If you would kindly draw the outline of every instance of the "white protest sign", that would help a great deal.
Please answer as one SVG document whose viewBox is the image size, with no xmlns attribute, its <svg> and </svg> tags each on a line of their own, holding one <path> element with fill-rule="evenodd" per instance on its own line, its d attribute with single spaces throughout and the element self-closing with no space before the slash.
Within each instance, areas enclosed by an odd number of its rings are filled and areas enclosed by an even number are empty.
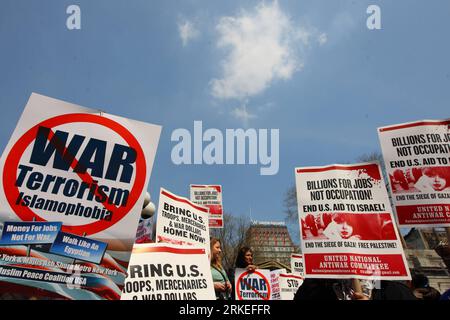
<svg viewBox="0 0 450 320">
<path fill-rule="evenodd" d="M 303 256 L 304 255 L 292 253 L 294 254 L 291 254 L 291 268 L 292 274 L 297 274 L 295 275 L 303 276 L 304 275 Z"/>
<path fill-rule="evenodd" d="M 126 271 L 122 266 L 127 264 L 135 238 L 137 226 L 161 131 L 161 127 L 112 115 L 33 93 L 30 98 L 0 161 L 0 229 L 2 233 L 0 241 L 0 263 L 7 272 L 0 276 L 0 281 L 14 283 L 12 291 L 39 298 L 56 297 L 60 296 L 71 299 L 119 299 Z M 32 244 L 48 244 L 37 247 Z M 47 291 L 40 290 L 44 285 Z"/>
<path fill-rule="evenodd" d="M 302 251 L 304 259 L 305 277 L 324 278 L 347 278 L 403 280 L 410 279 L 409 270 L 392 213 L 389 200 L 379 165 L 375 162 L 350 165 L 334 165 L 319 167 L 296 168 L 296 180 L 299 220 L 302 238 Z"/>
<path fill-rule="evenodd" d="M 141 217 L 138 226 L 136 234 L 136 238 L 135 242 L 138 243 L 150 243 L 154 242 L 153 237 L 153 233 L 154 217 L 146 218 L 145 219 Z"/>
<path fill-rule="evenodd" d="M 271 296 L 270 274 L 270 270 L 258 269 L 252 272 L 245 269 L 235 269 L 235 296 L 236 300 L 270 300 Z"/>
<path fill-rule="evenodd" d="M 124 300 L 215 300 L 215 294 L 209 260 L 205 249 L 198 246 L 182 246 L 170 244 L 158 243 L 150 244 L 135 244 L 128 269 L 128 276 L 125 283 L 121 299 Z"/>
<path fill-rule="evenodd" d="M 280 292 L 279 275 L 284 273 L 285 274 L 286 273 L 286 269 L 283 268 L 283 269 L 272 270 L 270 273 L 271 291 L 271 300 L 281 300 Z"/>
<path fill-rule="evenodd" d="M 156 235 L 156 242 L 163 242 L 177 244 L 197 244 L 203 246 L 209 253 L 209 236 L 208 209 L 195 204 L 185 198 L 173 194 L 166 190 L 161 188 L 159 201 L 157 222 Z"/>
<path fill-rule="evenodd" d="M 303 284 L 303 277 L 297 275 L 289 274 L 280 274 L 279 277 L 280 292 L 281 300 L 293 300 L 296 292 L 297 292 L 298 288 Z"/>
<path fill-rule="evenodd" d="M 450 120 L 426 120 L 416 122 L 394 125 L 378 129 L 379 136 L 393 200 L 400 227 L 450 227 L 450 132 L 449 128 Z"/>
<path fill-rule="evenodd" d="M 223 215 L 222 192 L 222 185 L 190 185 L 190 197 L 191 201 L 201 206 L 207 207 L 209 210 L 209 228 L 223 228 Z"/>
</svg>

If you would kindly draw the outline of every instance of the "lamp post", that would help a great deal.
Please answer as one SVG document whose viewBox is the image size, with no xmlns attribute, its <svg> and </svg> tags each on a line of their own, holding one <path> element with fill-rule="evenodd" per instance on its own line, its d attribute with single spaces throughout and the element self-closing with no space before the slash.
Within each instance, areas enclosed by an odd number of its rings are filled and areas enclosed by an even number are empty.
<svg viewBox="0 0 450 320">
<path fill-rule="evenodd" d="M 149 193 L 147 191 L 145 196 L 143 208 L 141 212 L 141 218 L 144 219 L 152 218 L 156 210 L 155 206 L 153 202 L 151 202 L 151 198 Z"/>
</svg>

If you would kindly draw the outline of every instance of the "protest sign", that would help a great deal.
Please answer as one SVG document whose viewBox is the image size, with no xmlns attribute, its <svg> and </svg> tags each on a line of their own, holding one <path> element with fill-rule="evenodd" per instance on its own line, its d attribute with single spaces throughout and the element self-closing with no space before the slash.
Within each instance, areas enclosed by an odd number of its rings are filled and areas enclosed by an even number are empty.
<svg viewBox="0 0 450 320">
<path fill-rule="evenodd" d="M 197 204 L 209 208 L 209 228 L 223 228 L 223 216 L 222 193 L 222 186 L 218 185 L 190 185 L 190 197 L 191 201 Z"/>
<path fill-rule="evenodd" d="M 279 277 L 280 295 L 280 299 L 283 300 L 293 300 L 296 292 L 297 292 L 298 288 L 303 284 L 303 277 L 297 275 L 291 274 L 280 274 Z"/>
<path fill-rule="evenodd" d="M 239 269 L 239 268 L 235 270 L 235 296 L 236 300 L 270 300 L 271 296 L 270 274 L 270 270 L 260 269 L 253 271 L 248 271 L 245 269 Z"/>
<path fill-rule="evenodd" d="M 150 243 L 154 242 L 153 237 L 153 233 L 154 219 L 153 217 L 147 218 L 143 218 L 141 217 L 139 221 L 139 222 L 136 234 L 136 238 L 135 242 L 138 243 Z"/>
<path fill-rule="evenodd" d="M 379 128 L 378 131 L 387 173 L 389 180 L 392 198 L 400 227 L 450 227 L 450 132 L 449 128 L 450 120 L 427 120 L 423 121 L 402 124 Z"/>
<path fill-rule="evenodd" d="M 321 167 L 296 168 L 296 183 L 298 204 L 299 220 L 302 238 L 302 250 L 304 259 L 305 277 L 326 278 L 352 278 L 371 279 L 375 278 L 392 279 L 410 279 L 409 271 L 394 222 L 388 197 L 378 163 L 365 163 L 352 165 L 333 165 Z"/>
<path fill-rule="evenodd" d="M 215 300 L 215 294 L 209 260 L 205 248 L 197 246 L 182 246 L 170 244 L 158 243 L 150 244 L 135 244 L 128 269 L 128 276 L 125 283 L 121 299 L 124 300 Z"/>
<path fill-rule="evenodd" d="M 208 213 L 208 209 L 195 204 L 185 198 L 177 196 L 162 188 L 161 187 L 159 201 L 157 222 L 156 235 L 156 242 L 163 242 L 182 245 L 185 244 L 198 244 L 203 247 L 209 252 L 209 236 Z"/>
<path fill-rule="evenodd" d="M 0 241 L 0 293 L 11 291 L 19 297 L 77 299 L 119 299 L 126 272 L 126 268 L 135 238 L 137 226 L 161 131 L 161 127 L 119 117 L 36 94 L 32 94 L 0 161 L 0 230 L 2 234 Z"/>
<path fill-rule="evenodd" d="M 291 254 L 291 269 L 292 273 L 298 275 L 302 276 L 304 275 L 303 256 L 304 255 L 298 254 Z"/>
<path fill-rule="evenodd" d="M 270 273 L 271 296 L 271 300 L 281 300 L 280 292 L 279 275 L 283 273 L 286 273 L 286 269 L 278 269 L 276 270 L 272 270 Z"/>
</svg>

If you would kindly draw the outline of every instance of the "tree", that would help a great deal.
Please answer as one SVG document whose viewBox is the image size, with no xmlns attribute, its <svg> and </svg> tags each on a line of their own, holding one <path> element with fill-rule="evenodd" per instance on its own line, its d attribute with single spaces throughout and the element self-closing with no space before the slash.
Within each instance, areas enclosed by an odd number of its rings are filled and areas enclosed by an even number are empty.
<svg viewBox="0 0 450 320">
<path fill-rule="evenodd" d="M 284 205 L 286 217 L 287 222 L 292 223 L 297 222 L 298 218 L 297 196 L 296 191 L 296 186 L 294 185 L 290 187 L 289 187 L 285 194 L 284 201 Z"/>
<path fill-rule="evenodd" d="M 242 246 L 246 245 L 246 235 L 247 231 L 250 226 L 250 221 L 247 217 L 243 216 L 237 217 L 233 215 L 228 213 L 224 213 L 223 218 L 223 223 L 224 227 L 220 229 L 211 229 L 211 235 L 219 239 L 221 243 L 222 250 L 223 256 L 222 260 L 222 264 L 225 270 L 229 270 L 234 268 L 234 264 L 239 250 Z"/>
</svg>

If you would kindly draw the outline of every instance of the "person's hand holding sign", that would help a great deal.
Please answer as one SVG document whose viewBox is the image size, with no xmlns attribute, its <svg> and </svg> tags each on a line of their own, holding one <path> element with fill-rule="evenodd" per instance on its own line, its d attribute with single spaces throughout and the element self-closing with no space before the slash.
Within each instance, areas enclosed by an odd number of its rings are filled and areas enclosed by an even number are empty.
<svg viewBox="0 0 450 320">
<path fill-rule="evenodd" d="M 214 289 L 219 292 L 223 292 L 227 290 L 224 288 L 226 288 L 224 283 L 220 282 L 214 282 Z"/>
<path fill-rule="evenodd" d="M 226 284 L 226 291 L 231 292 L 232 288 L 232 287 L 231 283 L 227 281 Z"/>
<path fill-rule="evenodd" d="M 254 272 L 257 268 L 257 266 L 252 264 L 250 266 L 249 264 L 246 268 L 246 270 L 250 272 Z"/>
<path fill-rule="evenodd" d="M 366 295 L 361 292 L 354 292 L 352 296 L 352 300 L 371 300 Z"/>
</svg>

